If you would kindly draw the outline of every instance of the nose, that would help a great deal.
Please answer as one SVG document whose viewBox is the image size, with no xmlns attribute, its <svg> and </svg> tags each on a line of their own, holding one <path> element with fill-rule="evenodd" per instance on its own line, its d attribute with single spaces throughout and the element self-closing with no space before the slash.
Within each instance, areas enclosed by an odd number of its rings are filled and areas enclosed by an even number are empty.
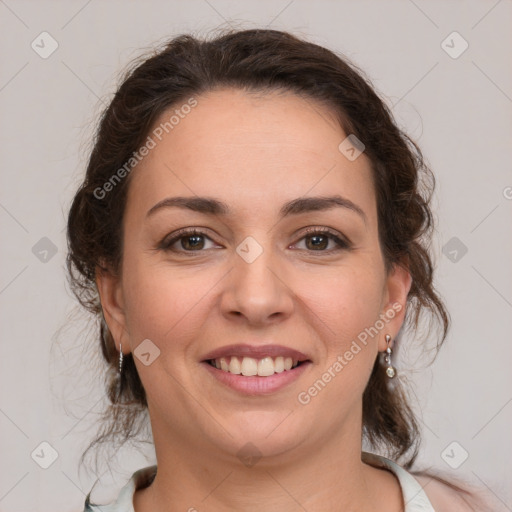
<svg viewBox="0 0 512 512">
<path fill-rule="evenodd" d="M 263 244 L 258 244 L 261 248 L 255 247 L 254 238 L 252 244 L 246 245 L 240 244 L 238 251 L 233 253 L 233 268 L 225 280 L 221 303 L 222 313 L 232 321 L 244 322 L 254 326 L 262 326 L 284 320 L 291 315 L 294 307 L 293 283 L 288 282 L 285 266 L 282 260 L 267 246 L 263 250 Z M 250 252 L 258 249 L 257 253 L 263 251 L 253 260 L 245 254 L 251 256 Z"/>
</svg>

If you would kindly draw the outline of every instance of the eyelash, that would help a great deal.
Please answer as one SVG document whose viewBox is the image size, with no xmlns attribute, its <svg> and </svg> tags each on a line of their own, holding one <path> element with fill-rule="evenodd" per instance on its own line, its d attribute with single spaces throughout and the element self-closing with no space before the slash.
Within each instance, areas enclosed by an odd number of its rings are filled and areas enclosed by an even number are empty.
<svg viewBox="0 0 512 512">
<path fill-rule="evenodd" d="M 338 244 L 338 248 L 327 250 L 319 250 L 317 251 L 305 249 L 300 249 L 313 253 L 325 253 L 330 254 L 342 250 L 351 250 L 352 245 L 348 240 L 341 238 L 334 232 L 327 228 L 309 228 L 298 241 L 300 241 L 309 236 L 322 235 L 326 236 Z M 181 239 L 193 236 L 201 236 L 211 240 L 211 239 L 206 233 L 196 229 L 190 229 L 186 228 L 179 231 L 170 239 L 165 239 L 159 244 L 158 249 L 178 253 L 184 253 L 192 256 L 196 253 L 204 252 L 204 250 L 180 250 L 172 249 L 172 246 Z"/>
</svg>

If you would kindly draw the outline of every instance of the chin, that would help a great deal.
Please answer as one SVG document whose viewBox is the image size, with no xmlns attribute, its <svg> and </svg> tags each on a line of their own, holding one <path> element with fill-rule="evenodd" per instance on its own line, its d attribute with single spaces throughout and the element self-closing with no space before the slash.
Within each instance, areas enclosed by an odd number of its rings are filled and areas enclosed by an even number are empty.
<svg viewBox="0 0 512 512">
<path fill-rule="evenodd" d="M 308 435 L 305 431 L 301 436 L 300 427 L 296 417 L 293 421 L 287 421 L 293 417 L 291 410 L 285 410 L 277 412 L 251 411 L 243 414 L 242 418 L 232 418 L 228 430 L 231 435 L 227 434 L 223 435 L 221 443 L 216 439 L 220 449 L 236 457 L 247 466 L 246 460 L 277 457 L 293 450 L 307 439 Z"/>
</svg>

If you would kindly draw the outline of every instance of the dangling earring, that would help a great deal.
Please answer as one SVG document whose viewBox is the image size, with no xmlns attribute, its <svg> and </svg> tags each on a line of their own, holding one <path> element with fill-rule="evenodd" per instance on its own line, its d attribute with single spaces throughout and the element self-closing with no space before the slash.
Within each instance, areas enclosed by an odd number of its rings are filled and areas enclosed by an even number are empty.
<svg viewBox="0 0 512 512">
<path fill-rule="evenodd" d="M 393 378 L 396 374 L 396 369 L 392 366 L 391 362 L 391 358 L 392 350 L 390 346 L 391 336 L 388 334 L 386 334 L 385 337 L 386 342 L 388 346 L 387 345 L 386 354 L 384 360 L 388 366 L 386 369 L 386 373 L 389 378 Z"/>
<path fill-rule="evenodd" d="M 120 342 L 119 357 L 119 372 L 121 375 L 122 371 L 123 357 L 122 346 Z"/>
</svg>

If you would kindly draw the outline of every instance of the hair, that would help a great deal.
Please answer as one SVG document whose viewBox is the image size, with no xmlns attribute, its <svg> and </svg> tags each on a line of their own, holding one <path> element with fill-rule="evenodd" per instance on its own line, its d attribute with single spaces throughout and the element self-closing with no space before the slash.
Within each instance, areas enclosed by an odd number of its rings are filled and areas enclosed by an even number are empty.
<svg viewBox="0 0 512 512">
<path fill-rule="evenodd" d="M 288 91 L 327 107 L 346 134 L 353 134 L 365 145 L 364 151 L 370 162 L 377 203 L 379 241 L 387 273 L 396 265 L 406 266 L 412 277 L 412 283 L 407 299 L 405 326 L 416 332 L 424 311 L 440 328 L 436 348 L 440 347 L 446 337 L 450 321 L 444 303 L 433 286 L 433 265 L 429 249 L 434 222 L 430 204 L 436 181 L 416 143 L 396 125 L 391 112 L 362 72 L 345 58 L 325 48 L 283 31 L 253 29 L 225 32 L 213 38 L 200 40 L 190 35 L 180 35 L 168 41 L 151 55 L 133 61 L 111 101 L 102 113 L 84 179 L 72 201 L 67 224 L 68 253 L 67 268 L 71 288 L 78 300 L 98 321 L 98 338 L 105 365 L 105 381 L 109 404 L 97 436 L 86 451 L 98 444 L 109 440 L 124 441 L 131 439 L 138 431 L 137 423 L 147 410 L 146 395 L 131 354 L 125 356 L 121 378 L 117 370 L 118 351 L 104 318 L 96 284 L 97 272 L 109 271 L 115 275 L 120 273 L 123 253 L 122 225 L 131 174 L 117 183 L 99 200 L 97 192 L 127 163 L 143 144 L 156 121 L 166 110 L 196 96 L 222 88 L 230 88 L 253 92 Z M 363 398 L 363 440 L 409 469 L 417 456 L 420 440 L 418 424 L 400 379 L 388 379 L 384 363 L 377 356 Z"/>
</svg>

